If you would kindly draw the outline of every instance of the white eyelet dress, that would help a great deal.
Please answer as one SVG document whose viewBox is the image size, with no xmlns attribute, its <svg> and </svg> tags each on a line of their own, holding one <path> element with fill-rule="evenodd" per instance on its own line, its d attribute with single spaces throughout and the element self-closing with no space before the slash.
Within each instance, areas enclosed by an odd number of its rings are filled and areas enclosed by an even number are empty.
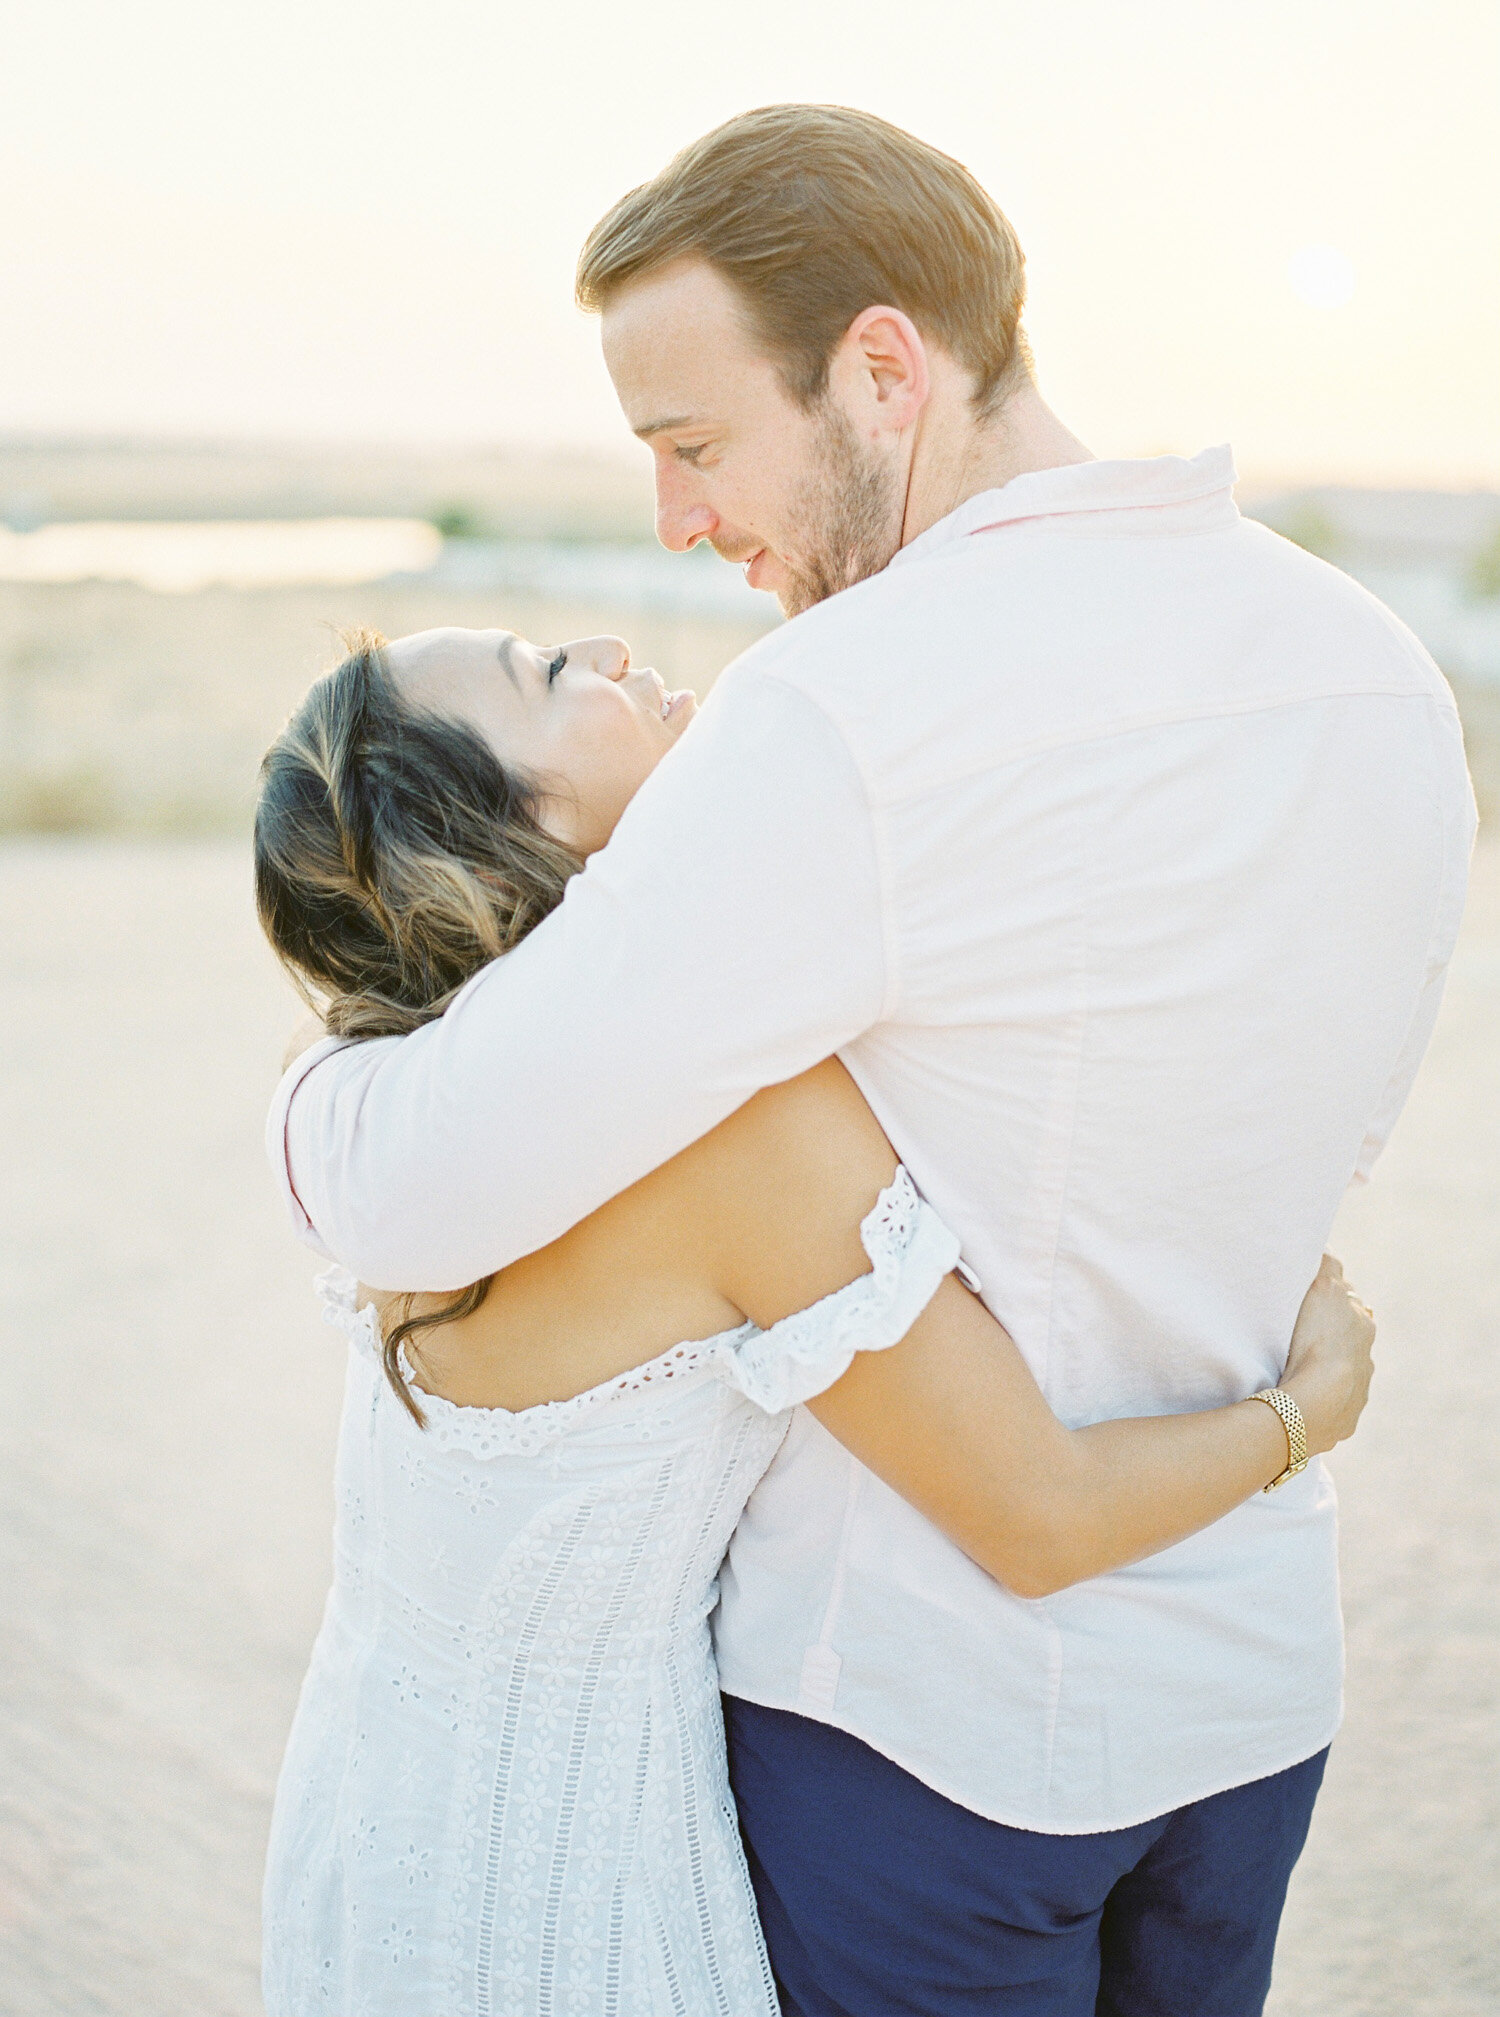
<svg viewBox="0 0 1500 2017">
<path fill-rule="evenodd" d="M 461 1408 L 424 1395 L 425 1432 L 402 1409 L 380 1370 L 374 1309 L 356 1310 L 353 1280 L 335 1271 L 321 1281 L 328 1317 L 348 1333 L 352 1347 L 337 1467 L 334 1584 L 302 1693 L 278 1787 L 265 1888 L 265 2008 L 275 2017 L 655 2017 L 775 2017 L 776 2002 L 731 1802 L 709 1622 L 729 1534 L 784 1435 L 792 1405 L 827 1388 L 862 1349 L 882 1349 L 902 1337 L 957 1259 L 957 1242 L 900 1171 L 860 1230 L 873 1272 L 763 1333 L 752 1325 L 666 1354 L 575 1399 L 515 1412 Z"/>
</svg>

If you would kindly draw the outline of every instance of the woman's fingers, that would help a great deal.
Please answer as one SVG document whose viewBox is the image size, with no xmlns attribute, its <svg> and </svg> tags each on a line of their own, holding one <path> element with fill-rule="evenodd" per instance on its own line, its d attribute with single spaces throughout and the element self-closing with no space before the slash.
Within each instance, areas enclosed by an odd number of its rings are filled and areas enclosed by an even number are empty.
<svg viewBox="0 0 1500 2017">
<path fill-rule="evenodd" d="M 1342 1268 L 1335 1258 L 1326 1255 L 1300 1309 L 1282 1384 L 1292 1383 L 1307 1422 L 1310 1447 L 1322 1452 L 1352 1434 L 1367 1402 L 1373 1371 L 1372 1347 L 1377 1330 L 1373 1314 L 1343 1278 Z"/>
<path fill-rule="evenodd" d="M 1377 1332 L 1373 1312 L 1347 1286 L 1343 1284 L 1347 1305 L 1351 1357 L 1349 1370 L 1350 1388 L 1347 1406 L 1337 1439 L 1341 1441 L 1352 1435 L 1367 1404 L 1373 1375 L 1373 1344 Z"/>
</svg>

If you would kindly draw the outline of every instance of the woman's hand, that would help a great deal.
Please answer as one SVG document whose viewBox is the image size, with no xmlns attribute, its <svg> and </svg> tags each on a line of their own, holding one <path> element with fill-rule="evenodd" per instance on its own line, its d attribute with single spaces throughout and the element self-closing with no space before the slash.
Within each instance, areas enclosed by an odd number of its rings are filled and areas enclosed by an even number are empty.
<svg viewBox="0 0 1500 2017">
<path fill-rule="evenodd" d="M 1371 1310 L 1356 1297 L 1344 1279 L 1340 1262 L 1325 1254 L 1319 1272 L 1302 1303 L 1280 1386 L 1296 1400 L 1306 1424 L 1309 1454 L 1322 1453 L 1352 1435 L 1367 1402 L 1373 1371 L 1372 1348 L 1377 1328 Z"/>
</svg>

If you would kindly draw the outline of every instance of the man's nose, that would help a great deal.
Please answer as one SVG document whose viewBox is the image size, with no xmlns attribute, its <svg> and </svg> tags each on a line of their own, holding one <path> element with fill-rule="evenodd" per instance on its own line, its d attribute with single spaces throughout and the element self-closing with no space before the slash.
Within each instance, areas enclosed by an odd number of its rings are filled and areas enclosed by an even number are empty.
<svg viewBox="0 0 1500 2017">
<path fill-rule="evenodd" d="M 659 542 L 671 551 L 686 552 L 699 540 L 711 538 L 718 527 L 718 516 L 706 503 L 683 495 L 682 487 L 675 471 L 669 472 L 659 468 L 656 481 L 656 531 Z"/>
</svg>

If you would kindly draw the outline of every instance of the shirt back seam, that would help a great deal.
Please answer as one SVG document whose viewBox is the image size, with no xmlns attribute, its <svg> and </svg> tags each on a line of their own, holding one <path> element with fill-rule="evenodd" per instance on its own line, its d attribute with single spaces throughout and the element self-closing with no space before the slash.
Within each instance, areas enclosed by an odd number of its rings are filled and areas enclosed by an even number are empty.
<svg viewBox="0 0 1500 2017">
<path fill-rule="evenodd" d="M 1071 750 L 1085 750 L 1149 730 L 1315 706 L 1331 700 L 1370 697 L 1426 701 L 1440 712 L 1457 716 L 1456 705 L 1427 688 L 1398 689 L 1383 687 L 1340 688 L 1289 699 L 1282 698 L 1230 703 L 1217 707 L 1165 711 L 1130 718 L 1094 733 L 1057 732 L 1014 747 L 1002 755 L 961 770 L 948 773 L 913 790 L 878 800 L 868 797 L 872 815 L 877 806 L 891 812 L 986 773 L 1003 770 L 1036 757 Z"/>
</svg>

